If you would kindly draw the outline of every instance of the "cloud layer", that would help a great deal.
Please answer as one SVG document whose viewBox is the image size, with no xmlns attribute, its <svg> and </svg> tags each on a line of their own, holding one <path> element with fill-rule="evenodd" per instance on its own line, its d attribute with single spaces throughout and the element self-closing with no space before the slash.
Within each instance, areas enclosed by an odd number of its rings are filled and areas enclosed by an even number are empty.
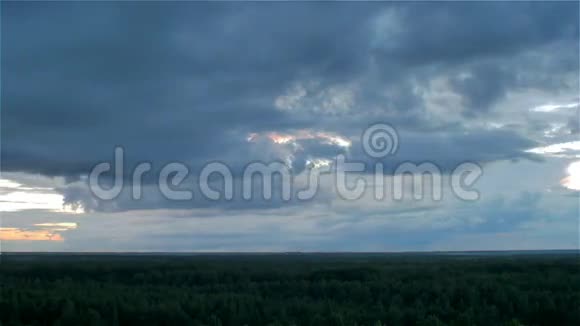
<svg viewBox="0 0 580 326">
<path fill-rule="evenodd" d="M 564 165 L 580 157 L 580 150 L 573 146 L 579 135 L 579 3 L 522 2 L 430 3 L 214 3 L 179 2 L 169 3 L 26 3 L 2 2 L 2 93 L 1 164 L 5 177 L 24 184 L 35 178 L 57 180 L 49 185 L 73 208 L 82 207 L 92 212 L 214 209 L 242 215 L 248 211 L 286 209 L 309 210 L 335 202 L 336 196 L 323 181 L 321 194 L 308 203 L 271 201 L 233 202 L 195 200 L 178 203 L 166 200 L 153 185 L 163 164 L 180 161 L 188 166 L 192 175 L 187 184 L 193 184 L 203 165 L 214 160 L 227 163 L 237 178 L 247 163 L 281 161 L 297 174 L 296 185 L 304 181 L 300 174 L 310 164 L 324 164 L 340 154 L 370 165 L 380 161 L 388 171 L 401 162 L 433 162 L 446 173 L 463 161 L 474 161 L 485 168 L 510 163 L 514 173 L 521 166 L 558 158 Z M 151 162 L 153 171 L 145 176 L 146 199 L 135 203 L 128 197 L 129 187 L 114 201 L 102 202 L 87 190 L 86 176 L 98 162 L 111 162 L 116 145 L 125 148 L 126 172 L 141 162 Z M 365 128 L 380 121 L 396 128 L 401 142 L 397 153 L 384 159 L 372 159 L 363 152 L 360 137 Z M 488 204 L 519 220 L 538 216 L 509 206 L 527 207 L 544 196 L 545 183 L 518 190 L 522 198 Z M 498 222 L 475 223 L 481 230 L 512 229 Z M 429 238 L 422 229 L 415 238 Z M 501 177 L 485 175 L 496 183 Z M 388 214 L 403 214 L 399 207 Z M 417 217 L 419 207 L 409 209 Z M 553 148 L 565 149 L 554 154 Z"/>
</svg>

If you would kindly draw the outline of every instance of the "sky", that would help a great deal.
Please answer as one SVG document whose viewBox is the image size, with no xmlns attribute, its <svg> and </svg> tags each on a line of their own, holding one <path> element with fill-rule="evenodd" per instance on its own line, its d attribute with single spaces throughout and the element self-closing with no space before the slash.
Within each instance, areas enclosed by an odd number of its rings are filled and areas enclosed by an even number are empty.
<svg viewBox="0 0 580 326">
<path fill-rule="evenodd" d="M 1 2 L 1 102 L 0 251 L 50 251 L 99 252 L 394 251 L 578 249 L 580 245 L 580 192 L 579 3 L 570 2 L 299 2 L 215 2 Z M 272 181 L 272 198 L 264 198 L 265 188 L 258 182 L 247 183 L 251 198 L 242 198 L 246 172 L 253 163 L 275 163 L 287 170 L 290 182 L 277 174 Z M 407 163 L 418 165 L 427 162 L 436 168 L 443 181 L 420 179 L 427 194 L 438 189 L 442 198 L 417 197 L 413 176 L 398 178 L 397 168 Z M 364 181 L 363 192 L 356 198 L 346 198 L 337 185 L 341 161 L 363 164 L 361 170 L 347 174 L 349 188 Z M 210 163 L 227 169 L 233 183 L 231 197 L 225 195 L 228 185 L 217 172 L 204 179 L 203 173 Z M 399 180 L 404 197 L 398 198 L 388 191 L 378 200 L 372 190 Z M 318 190 L 307 199 L 299 198 L 296 191 L 310 185 L 315 174 Z M 120 183 L 119 193 L 107 199 L 97 195 L 94 180 L 102 190 Z M 467 165 L 480 170 L 471 182 L 457 169 Z M 113 174 L 116 149 L 123 152 L 122 173 Z M 112 170 L 91 179 L 99 163 L 110 163 Z M 386 129 L 388 138 L 367 138 L 374 127 Z M 136 186 L 135 170 L 142 162 L 150 165 L 140 175 L 141 187 Z M 201 188 L 202 179 L 220 196 L 213 200 Z M 467 199 L 456 192 L 457 183 L 477 195 Z M 389 147 L 386 153 L 369 153 L 368 145 Z M 291 198 L 283 198 L 284 185 L 291 187 Z M 192 195 L 175 199 L 177 192 Z"/>
</svg>

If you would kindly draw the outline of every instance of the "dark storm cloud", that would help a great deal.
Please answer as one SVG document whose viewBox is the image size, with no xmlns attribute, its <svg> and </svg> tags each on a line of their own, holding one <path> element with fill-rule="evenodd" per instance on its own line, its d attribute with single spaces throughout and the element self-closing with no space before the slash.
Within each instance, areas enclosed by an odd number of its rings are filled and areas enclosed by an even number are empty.
<svg viewBox="0 0 580 326">
<path fill-rule="evenodd" d="M 398 152 L 377 160 L 365 159 L 371 169 L 378 160 L 384 163 L 386 171 L 390 173 L 403 162 L 411 162 L 416 163 L 429 162 L 433 163 L 444 173 L 450 172 L 462 163 L 467 162 L 473 162 L 483 165 L 494 161 L 527 159 L 536 161 L 542 158 L 524 151 L 538 145 L 537 143 L 508 130 L 470 130 L 472 131 L 457 133 L 453 132 L 433 134 L 427 139 L 422 135 L 417 133 L 399 134 L 400 141 Z M 362 145 L 356 144 L 351 156 L 355 158 L 364 158 L 365 156 L 361 149 Z"/>
<path fill-rule="evenodd" d="M 466 110 L 466 115 L 472 115 L 476 114 L 480 111 L 485 111 L 489 110 L 494 101 L 502 97 L 506 92 L 514 83 L 513 76 L 493 65 L 481 65 L 473 68 L 469 75 L 463 78 L 453 80 L 453 85 L 459 94 L 463 94 L 464 104 L 471 110 Z"/>
<path fill-rule="evenodd" d="M 396 58 L 401 63 L 412 66 L 436 63 L 447 64 L 455 64 L 472 60 L 511 54 L 557 40 L 577 40 L 578 32 L 578 18 L 577 5 L 556 4 L 544 2 L 514 3 L 457 2 L 445 4 L 435 3 L 414 3 L 396 7 L 401 25 L 386 34 L 387 37 L 378 49 L 387 59 Z"/>
<path fill-rule="evenodd" d="M 5 168 L 54 175 L 78 174 L 95 162 L 109 157 L 115 144 L 124 145 L 142 160 L 180 159 L 187 160 L 226 159 L 228 149 L 243 147 L 247 132 L 288 128 L 296 124 L 290 117 L 272 108 L 273 98 L 294 80 L 314 74 L 340 80 L 353 73 L 359 64 L 355 53 L 365 41 L 362 30 L 369 11 L 362 6 L 354 11 L 341 8 L 325 10 L 332 19 L 317 27 L 317 15 L 310 11 L 319 7 L 309 5 L 261 6 L 234 4 L 84 4 L 44 4 L 40 9 L 30 4 L 6 4 L 3 13 L 3 94 L 3 155 Z M 341 17 L 348 13 L 351 21 L 343 22 Z"/>
<path fill-rule="evenodd" d="M 249 133 L 292 132 L 299 130 L 322 130 L 355 139 L 369 123 L 384 121 L 415 133 L 402 150 L 401 159 L 433 160 L 442 163 L 468 159 L 483 162 L 526 157 L 524 151 L 535 143 L 512 131 L 474 131 L 465 138 L 466 125 L 435 124 L 425 114 L 426 100 L 414 90 L 435 76 L 452 76 L 451 88 L 461 96 L 464 116 L 471 119 L 488 113 L 491 105 L 513 88 L 531 85 L 528 79 L 522 81 L 519 71 L 533 69 L 535 88 L 553 82 L 539 78 L 554 71 L 533 61 L 513 65 L 519 54 L 556 43 L 576 45 L 578 34 L 578 3 L 457 3 L 441 4 L 347 3 L 2 3 L 2 168 L 6 171 L 19 171 L 72 178 L 87 173 L 98 161 L 111 161 L 115 145 L 124 146 L 128 167 L 141 161 L 153 161 L 156 167 L 173 160 L 185 162 L 195 171 L 206 161 L 220 160 L 239 168 L 254 160 L 284 159 L 273 144 L 250 144 L 246 139 Z M 314 91 L 358 83 L 355 105 L 339 114 L 332 101 L 329 110 L 314 110 L 303 102 L 288 110 L 277 108 L 275 102 L 294 86 L 315 83 L 305 94 L 323 102 L 326 93 L 317 97 Z M 294 153 L 296 164 L 302 165 L 308 157 L 331 157 L 343 149 L 312 140 L 301 142 L 302 150 Z M 559 72 L 577 68 L 578 61 L 569 61 Z M 470 74 L 464 78 L 454 78 L 464 71 Z M 569 57 L 569 53 L 552 54 Z"/>
</svg>

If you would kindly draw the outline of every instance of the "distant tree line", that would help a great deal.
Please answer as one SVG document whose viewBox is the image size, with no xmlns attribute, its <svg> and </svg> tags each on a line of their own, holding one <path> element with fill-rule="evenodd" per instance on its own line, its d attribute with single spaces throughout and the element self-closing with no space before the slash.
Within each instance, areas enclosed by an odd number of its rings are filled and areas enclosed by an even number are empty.
<svg viewBox="0 0 580 326">
<path fill-rule="evenodd" d="M 314 255 L 293 255 L 156 257 L 88 256 L 37 257 L 5 256 L 0 264 L 0 326 L 29 325 L 259 325 L 580 325 L 580 273 L 577 256 L 499 257 L 461 257 L 353 255 L 334 256 Z"/>
</svg>

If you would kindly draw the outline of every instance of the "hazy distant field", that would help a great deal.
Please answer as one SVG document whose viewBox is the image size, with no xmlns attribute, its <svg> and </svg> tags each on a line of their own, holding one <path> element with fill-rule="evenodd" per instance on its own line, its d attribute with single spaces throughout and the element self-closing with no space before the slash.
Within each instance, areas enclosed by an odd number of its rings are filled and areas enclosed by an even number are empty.
<svg viewBox="0 0 580 326">
<path fill-rule="evenodd" d="M 0 323 L 4 325 L 280 325 L 580 325 L 580 268 L 577 252 L 537 252 L 405 254 L 281 254 L 127 255 L 3 254 L 0 266 Z"/>
</svg>

